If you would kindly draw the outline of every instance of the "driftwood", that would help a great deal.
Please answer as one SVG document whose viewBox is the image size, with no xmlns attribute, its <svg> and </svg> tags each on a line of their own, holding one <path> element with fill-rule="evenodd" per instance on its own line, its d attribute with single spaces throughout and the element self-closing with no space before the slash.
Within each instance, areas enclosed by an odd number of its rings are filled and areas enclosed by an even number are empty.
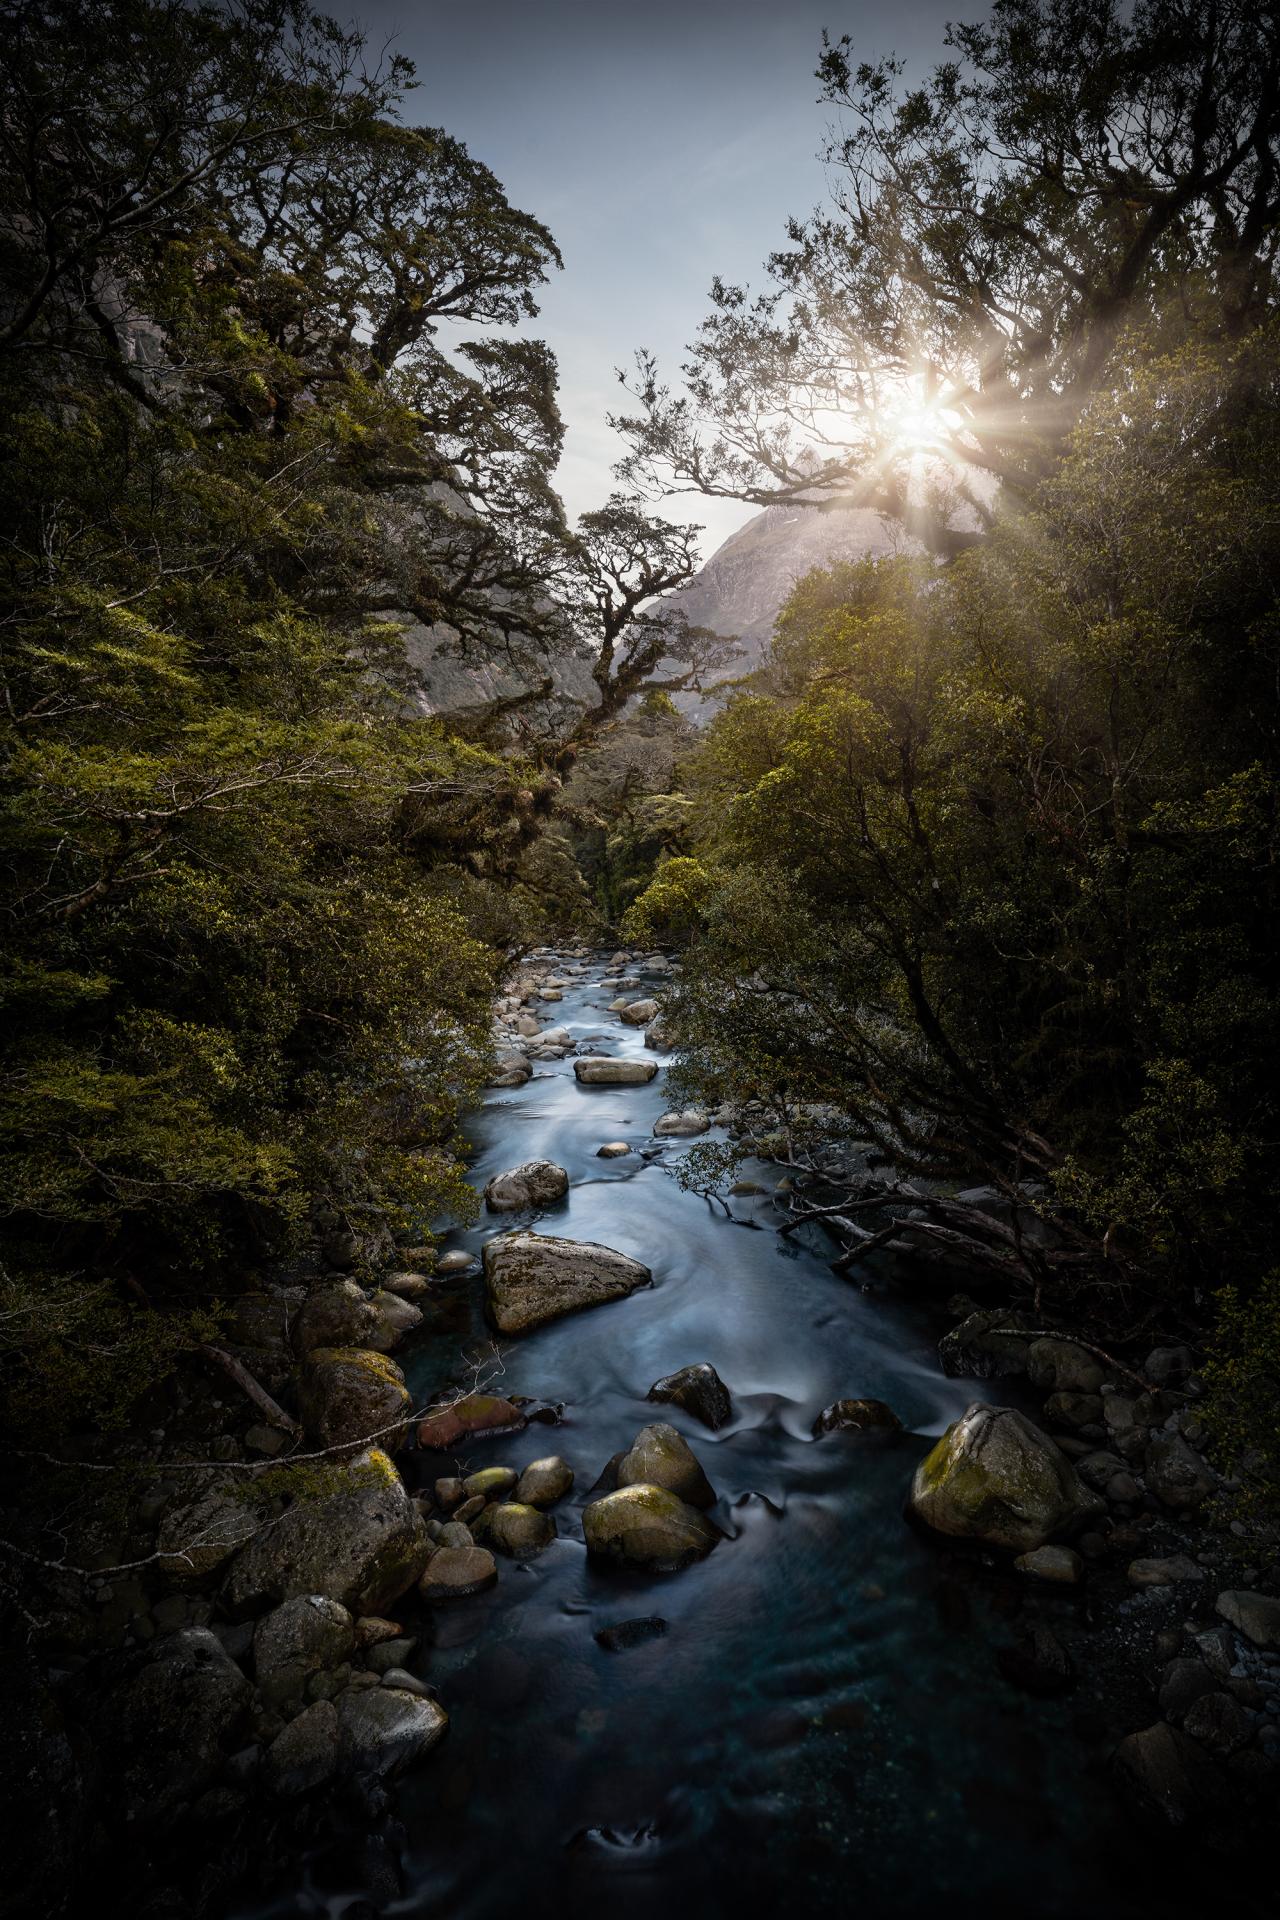
<svg viewBox="0 0 1280 1920">
<path fill-rule="evenodd" d="M 298 1423 L 273 1399 L 238 1359 L 224 1348 L 211 1343 L 201 1343 L 198 1351 L 228 1375 L 270 1424 L 296 1437 L 300 1437 L 302 1430 Z"/>
</svg>

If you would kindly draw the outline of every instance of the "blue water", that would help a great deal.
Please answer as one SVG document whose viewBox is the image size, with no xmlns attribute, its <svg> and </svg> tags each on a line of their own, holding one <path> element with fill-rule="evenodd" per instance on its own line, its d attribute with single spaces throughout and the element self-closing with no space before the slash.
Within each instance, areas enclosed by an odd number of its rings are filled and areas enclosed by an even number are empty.
<svg viewBox="0 0 1280 1920">
<path fill-rule="evenodd" d="M 475 1183 L 528 1158 L 552 1158 L 570 1171 L 570 1196 L 535 1222 L 545 1231 L 606 1242 L 652 1267 L 653 1288 L 497 1346 L 484 1327 L 478 1278 L 453 1284 L 431 1334 L 403 1358 L 419 1403 L 457 1379 L 460 1347 L 497 1389 L 564 1403 L 563 1424 L 472 1443 L 462 1465 L 512 1464 L 561 1452 L 576 1472 L 575 1492 L 556 1509 L 557 1541 L 531 1563 L 501 1562 L 497 1588 L 433 1613 L 414 1665 L 438 1687 L 452 1719 L 446 1741 L 398 1790 L 398 1818 L 374 1836 L 373 1904 L 390 1913 L 470 1920 L 605 1913 L 612 1920 L 773 1915 L 1203 1916 L 1206 1896 L 1170 1838 L 1136 1826 L 1104 1776 L 1097 1728 L 1081 1723 L 1090 1688 L 1049 1703 L 1017 1693 L 996 1671 L 995 1652 L 1031 1620 L 1070 1613 L 1075 1596 L 1033 1595 L 1009 1572 L 922 1535 L 902 1517 L 911 1472 L 932 1438 L 974 1398 L 1001 1398 L 1002 1383 L 946 1380 L 936 1364 L 937 1314 L 900 1270 L 866 1292 L 829 1271 L 830 1246 L 778 1240 L 768 1200 L 732 1200 L 736 1220 L 678 1187 L 667 1170 L 685 1144 L 666 1142 L 660 1160 L 599 1160 L 597 1146 L 616 1137 L 650 1148 L 664 1088 L 579 1088 L 569 1059 L 541 1065 L 523 1089 L 494 1092 L 472 1126 Z M 580 1511 L 606 1461 L 652 1418 L 670 1419 L 688 1438 L 720 1496 L 713 1517 L 727 1537 L 705 1562 L 675 1575 L 644 1576 L 596 1567 L 583 1548 Z M 710 1360 L 733 1394 L 734 1419 L 715 1435 L 677 1409 L 646 1404 L 647 1387 L 665 1372 Z M 598 963 L 545 1016 L 602 1051 L 656 1057 L 610 1013 Z M 312 1857 L 277 1912 L 342 1914 L 361 1890 L 349 1837 Z M 909 1429 L 899 1436 L 811 1436 L 814 1417 L 835 1397 L 882 1397 Z M 666 1636 L 619 1654 L 603 1651 L 592 1636 L 607 1624 L 656 1612 L 669 1623 Z M 474 1250 L 515 1220 L 504 1215 L 447 1242 Z M 428 1484 L 452 1459 L 408 1455 L 405 1471 Z"/>
</svg>

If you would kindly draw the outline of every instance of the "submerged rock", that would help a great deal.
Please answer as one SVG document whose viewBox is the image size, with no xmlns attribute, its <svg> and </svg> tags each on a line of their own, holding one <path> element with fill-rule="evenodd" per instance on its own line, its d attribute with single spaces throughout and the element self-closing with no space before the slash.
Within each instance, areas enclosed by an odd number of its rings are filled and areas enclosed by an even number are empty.
<svg viewBox="0 0 1280 1920">
<path fill-rule="evenodd" d="M 431 1450 L 452 1449 L 465 1439 L 520 1430 L 525 1424 L 525 1415 L 514 1403 L 502 1397 L 477 1393 L 463 1396 L 453 1403 L 434 1409 L 419 1423 L 417 1436 L 420 1447 Z"/>
<path fill-rule="evenodd" d="M 379 1613 L 413 1585 L 421 1574 L 429 1548 L 423 1520 L 387 1455 L 376 1448 L 351 1460 L 326 1466 L 318 1473 L 314 1496 L 298 1498 L 286 1512 L 260 1531 L 232 1562 L 224 1595 L 234 1614 L 251 1614 L 298 1595 L 318 1594 L 337 1600 L 354 1614 Z"/>
<path fill-rule="evenodd" d="M 658 1380 L 649 1388 L 648 1401 L 678 1405 L 713 1431 L 725 1425 L 733 1417 L 730 1393 L 713 1366 L 706 1362 L 692 1364 Z"/>
<path fill-rule="evenodd" d="M 574 1059 L 574 1071 L 577 1081 L 584 1085 L 647 1085 L 659 1072 L 658 1062 L 621 1057 L 588 1055 Z"/>
<path fill-rule="evenodd" d="M 877 1399 L 855 1399 L 840 1399 L 823 1410 L 814 1423 L 812 1430 L 816 1438 L 834 1432 L 901 1431 L 901 1423 L 898 1417 L 884 1402 Z"/>
<path fill-rule="evenodd" d="M 393 1453 L 406 1443 L 411 1399 L 401 1370 L 385 1355 L 366 1348 L 320 1348 L 310 1354 L 301 1380 L 300 1401 L 303 1423 L 308 1435 L 323 1447 L 363 1449 L 373 1444 Z"/>
<path fill-rule="evenodd" d="M 626 1255 L 602 1245 L 518 1231 L 494 1238 L 483 1249 L 488 1318 L 501 1334 L 520 1334 L 570 1313 L 618 1299 L 652 1282 L 650 1269 Z"/>
<path fill-rule="evenodd" d="M 621 1652 L 666 1635 L 668 1622 L 660 1616 L 644 1616 L 616 1623 L 596 1631 L 594 1638 L 603 1649 L 612 1652 Z"/>
<path fill-rule="evenodd" d="M 677 1571 L 706 1556 L 722 1537 L 703 1514 L 666 1489 L 652 1485 L 634 1484 L 612 1492 L 587 1506 L 582 1516 L 587 1549 L 594 1556 L 659 1571 Z"/>
<path fill-rule="evenodd" d="M 1019 1412 L 978 1403 L 953 1424 L 917 1469 L 910 1496 L 910 1509 L 928 1525 L 948 1535 L 971 1537 L 1020 1552 L 1030 1552 L 1053 1536 L 1103 1512 L 1104 1502 L 1086 1488 L 1067 1458 L 1050 1439 Z"/>
<path fill-rule="evenodd" d="M 715 1503 L 715 1493 L 703 1469 L 688 1444 L 675 1428 L 666 1423 L 655 1423 L 642 1429 L 617 1466 L 616 1479 L 619 1489 L 642 1484 L 664 1488 L 692 1506 L 707 1508 Z"/>
<path fill-rule="evenodd" d="M 548 1160 L 534 1160 L 493 1176 L 484 1188 L 485 1204 L 491 1212 L 518 1211 L 549 1206 L 565 1196 L 569 1187 L 568 1173 L 564 1168 Z"/>
</svg>

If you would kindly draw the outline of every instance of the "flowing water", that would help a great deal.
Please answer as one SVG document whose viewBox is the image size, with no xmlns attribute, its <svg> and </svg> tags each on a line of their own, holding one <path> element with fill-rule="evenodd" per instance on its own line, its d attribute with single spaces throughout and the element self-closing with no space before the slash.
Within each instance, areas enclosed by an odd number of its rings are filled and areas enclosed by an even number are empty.
<svg viewBox="0 0 1280 1920">
<path fill-rule="evenodd" d="M 914 1303 L 909 1281 L 866 1292 L 829 1271 L 830 1246 L 778 1239 L 767 1199 L 732 1201 L 736 1220 L 679 1187 L 665 1168 L 684 1148 L 669 1141 L 658 1159 L 599 1160 L 598 1145 L 619 1138 L 649 1149 L 664 1087 L 580 1088 L 568 1059 L 541 1064 L 524 1088 L 494 1092 L 472 1126 L 475 1183 L 528 1158 L 552 1158 L 570 1172 L 570 1196 L 536 1221 L 544 1231 L 603 1242 L 644 1260 L 654 1287 L 500 1345 L 501 1390 L 564 1403 L 563 1423 L 472 1444 L 468 1466 L 510 1465 L 561 1452 L 577 1474 L 575 1492 L 555 1509 L 558 1539 L 530 1563 L 502 1561 L 496 1589 L 437 1610 L 413 1664 L 438 1687 L 452 1719 L 447 1739 L 398 1789 L 399 1891 L 387 1872 L 385 1834 L 353 1869 L 350 1834 L 307 1862 L 304 1883 L 265 1912 L 342 1915 L 363 1882 L 382 1911 L 463 1920 L 604 1913 L 611 1920 L 711 1920 L 757 1913 L 824 1915 L 1202 1916 L 1207 1897 L 1171 1839 L 1136 1826 L 1091 1758 L 1088 1679 L 1065 1701 L 1030 1699 L 999 1677 L 994 1652 L 1028 1622 L 1081 1606 L 1075 1594 L 1029 1596 L 1018 1578 L 923 1536 L 903 1520 L 904 1491 L 926 1446 L 974 1397 L 1012 1398 L 1008 1383 L 946 1380 L 937 1368 L 937 1311 Z M 587 1561 L 580 1511 L 606 1461 L 654 1418 L 670 1419 L 692 1444 L 720 1497 L 713 1516 L 726 1537 L 705 1562 L 674 1575 L 641 1577 Z M 493 1360 L 474 1276 L 451 1287 L 442 1326 L 405 1361 L 419 1402 L 457 1378 L 458 1349 Z M 547 1012 L 593 1050 L 656 1057 L 610 1013 L 597 962 Z M 678 1409 L 646 1404 L 646 1389 L 661 1375 L 702 1360 L 713 1363 L 733 1394 L 734 1418 L 714 1435 Z M 815 1415 L 841 1396 L 879 1396 L 901 1416 L 903 1435 L 811 1437 Z M 624 1652 L 603 1651 L 593 1635 L 608 1624 L 657 1613 L 667 1633 Z M 453 1468 L 447 1457 L 407 1457 L 424 1481 Z M 448 1241 L 478 1251 L 495 1221 Z"/>
</svg>

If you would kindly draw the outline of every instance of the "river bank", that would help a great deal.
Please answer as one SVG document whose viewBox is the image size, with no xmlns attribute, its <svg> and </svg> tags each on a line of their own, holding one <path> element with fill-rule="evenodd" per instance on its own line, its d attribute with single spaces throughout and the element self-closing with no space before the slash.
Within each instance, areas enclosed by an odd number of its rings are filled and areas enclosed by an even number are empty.
<svg viewBox="0 0 1280 1920">
<path fill-rule="evenodd" d="M 376 1435 L 397 1463 L 356 1469 L 359 1490 L 309 1489 L 326 1523 L 299 1539 L 283 1492 L 253 1540 L 211 1537 L 160 1498 L 152 1546 L 206 1553 L 181 1581 L 162 1565 L 103 1580 L 92 1599 L 106 1643 L 64 1651 L 48 1696 L 72 1727 L 105 1720 L 82 1705 L 91 1694 L 111 1703 L 88 1820 L 133 1815 L 157 1910 L 258 1913 L 505 1912 L 516 1873 L 526 1912 L 603 1900 L 638 1916 L 695 1896 L 713 1914 L 785 1886 L 823 1913 L 856 1895 L 876 1913 L 930 1909 L 1191 1914 L 1215 1887 L 1213 1844 L 1265 1823 L 1274 1785 L 1277 1655 L 1220 1612 L 1220 1595 L 1274 1589 L 1275 1566 L 1249 1562 L 1255 1543 L 1210 1523 L 1219 1491 L 1168 1503 L 1146 1461 L 1153 1445 L 1195 1477 L 1194 1380 L 1160 1386 L 1150 1404 L 1080 1359 L 974 1325 L 957 1340 L 938 1295 L 893 1263 L 868 1291 L 834 1275 L 818 1228 L 778 1238 L 777 1169 L 749 1162 L 731 1214 L 678 1187 L 670 1169 L 696 1123 L 671 1133 L 651 1016 L 621 1014 L 660 995 L 666 959 L 576 952 L 537 956 L 501 1002 L 498 1082 L 473 1127 L 472 1179 L 479 1190 L 528 1161 L 563 1167 L 567 1190 L 541 1207 L 488 1214 L 415 1268 L 401 1248 L 372 1292 L 343 1277 L 360 1251 L 329 1236 L 326 1264 L 240 1311 L 238 1357 L 302 1415 L 311 1439 L 284 1438 L 219 1391 L 197 1397 L 224 1468 L 270 1482 L 262 1462 Z M 1100 1501 L 1051 1580 L 1018 1570 L 1013 1553 L 908 1524 L 902 1510 L 921 1460 L 975 1400 L 1043 1417 L 1048 1394 L 1080 1395 L 1075 1427 L 1054 1427 Z M 679 1573 L 620 1566 L 584 1551 L 584 1512 L 607 1491 L 609 1464 L 655 1421 L 676 1429 L 710 1479 L 715 1548 Z M 526 1226 L 642 1262 L 652 1283 L 509 1340 L 495 1338 L 479 1256 L 496 1231 Z M 547 1458 L 563 1461 L 574 1482 L 531 1510 L 548 1516 L 513 1554 L 487 1535 L 517 1478 Z M 729 1417 L 715 1427 L 648 1392 L 680 1367 L 710 1364 L 728 1388 Z M 814 1433 L 827 1407 L 855 1396 L 891 1407 L 896 1431 Z M 470 1554 L 475 1578 L 441 1597 L 441 1556 Z M 626 1062 L 631 1084 L 592 1080 L 583 1060 Z M 1182 1559 L 1184 1576 L 1159 1586 L 1133 1567 Z M 457 1402 L 479 1386 L 489 1404 L 483 1430 Z M 425 1447 L 403 1430 L 417 1414 L 435 1420 Z M 182 1714 L 167 1748 L 156 1717 Z"/>
</svg>

